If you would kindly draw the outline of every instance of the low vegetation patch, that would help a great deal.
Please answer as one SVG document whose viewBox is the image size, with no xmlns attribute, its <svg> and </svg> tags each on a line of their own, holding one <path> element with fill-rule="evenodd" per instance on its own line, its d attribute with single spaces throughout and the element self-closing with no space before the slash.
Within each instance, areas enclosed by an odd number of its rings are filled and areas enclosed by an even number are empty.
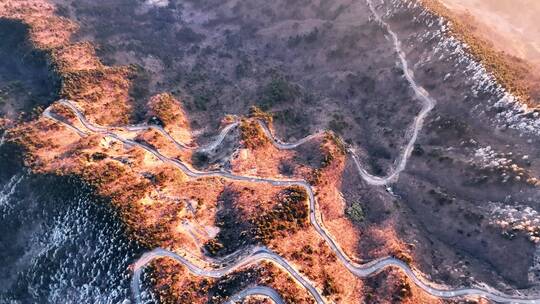
<svg viewBox="0 0 540 304">
<path fill-rule="evenodd" d="M 402 302 L 411 297 L 412 296 L 412 292 L 410 284 L 404 280 L 401 280 L 398 285 L 397 288 L 397 292 L 393 295 L 393 299 L 397 302 Z"/>
<path fill-rule="evenodd" d="M 308 220 L 307 192 L 301 187 L 294 186 L 286 189 L 278 195 L 278 202 L 272 210 L 257 217 L 251 220 L 253 228 L 252 233 L 255 239 L 263 243 L 267 243 L 279 236 L 283 237 L 300 229 L 306 227 Z"/>
<path fill-rule="evenodd" d="M 281 76 L 274 76 L 268 84 L 262 89 L 260 101 L 260 106 L 264 109 L 268 109 L 285 102 L 292 102 L 301 96 L 299 87 L 289 82 L 285 77 Z"/>
<path fill-rule="evenodd" d="M 150 106 L 153 113 L 152 114 L 158 117 L 164 125 L 168 125 L 173 124 L 178 122 L 180 118 L 179 107 L 178 101 L 170 94 L 162 94 L 153 98 L 150 102 Z"/>
<path fill-rule="evenodd" d="M 321 168 L 325 168 L 331 165 L 334 160 L 339 156 L 344 156 L 346 153 L 346 149 L 345 145 L 341 139 L 336 135 L 332 132 L 326 132 L 324 136 L 323 142 L 320 148 L 323 156 L 321 162 Z"/>
<path fill-rule="evenodd" d="M 261 127 L 256 121 L 248 120 L 242 120 L 240 127 L 242 141 L 245 146 L 250 149 L 256 149 L 264 146 L 269 143 L 269 141 Z"/>
<path fill-rule="evenodd" d="M 360 223 L 364 221 L 365 217 L 365 213 L 363 209 L 361 204 L 358 202 L 353 202 L 346 210 L 346 214 L 353 222 Z"/>
<path fill-rule="evenodd" d="M 323 296 L 330 296 L 339 293 L 339 291 L 336 283 L 333 277 L 326 273 L 324 273 L 324 277 L 323 292 L 322 291 Z"/>
<path fill-rule="evenodd" d="M 270 124 L 273 122 L 273 117 L 271 113 L 266 112 L 262 110 L 258 107 L 256 106 L 252 106 L 250 109 L 249 117 L 250 115 L 250 117 L 258 119 L 265 122 L 265 123 Z"/>
</svg>

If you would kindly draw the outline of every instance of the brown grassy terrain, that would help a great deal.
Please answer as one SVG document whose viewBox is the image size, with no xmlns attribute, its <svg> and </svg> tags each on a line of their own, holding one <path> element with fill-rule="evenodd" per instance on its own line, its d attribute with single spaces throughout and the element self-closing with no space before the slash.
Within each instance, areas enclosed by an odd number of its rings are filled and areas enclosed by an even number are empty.
<svg viewBox="0 0 540 304">
<path fill-rule="evenodd" d="M 540 103 L 540 66 L 529 57 L 523 57 L 517 52 L 511 51 L 507 48 L 502 48 L 500 43 L 486 30 L 487 25 L 484 23 L 483 16 L 476 16 L 468 11 L 450 8 L 444 4 L 452 3 L 452 1 L 430 0 L 421 0 L 420 2 L 429 10 L 433 13 L 451 21 L 451 34 L 465 43 L 469 46 L 469 50 L 473 56 L 483 64 L 494 76 L 499 83 L 523 102 L 531 108 L 537 108 Z M 530 43 L 527 41 L 519 41 L 516 43 Z M 514 18 L 520 18 L 518 12 Z M 504 36 L 504 33 L 499 32 L 499 34 Z M 520 9 L 528 9 L 525 6 Z M 507 40 L 512 38 L 506 36 Z M 489 1 L 490 5 L 495 5 Z M 535 39 L 534 35 L 533 37 L 528 39 Z"/>
<path fill-rule="evenodd" d="M 190 129 L 189 122 L 183 109 L 181 103 L 169 94 L 159 94 L 151 98 L 148 104 L 149 108 L 149 114 L 151 118 L 155 117 L 159 117 L 166 131 L 174 138 L 184 143 L 190 144 L 192 140 Z"/>
<path fill-rule="evenodd" d="M 540 3 L 534 0 L 442 0 L 441 2 L 451 10 L 457 13 L 470 15 L 475 22 L 473 25 L 475 31 L 489 40 L 495 48 L 523 59 L 537 67 L 540 62 L 540 26 L 538 23 L 537 17 L 540 12 Z"/>
</svg>

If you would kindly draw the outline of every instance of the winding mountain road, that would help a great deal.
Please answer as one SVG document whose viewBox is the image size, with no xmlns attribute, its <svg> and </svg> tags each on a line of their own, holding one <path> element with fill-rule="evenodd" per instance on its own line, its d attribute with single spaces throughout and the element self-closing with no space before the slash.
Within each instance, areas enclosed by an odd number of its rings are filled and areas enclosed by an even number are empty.
<svg viewBox="0 0 540 304">
<path fill-rule="evenodd" d="M 104 127 L 91 124 L 71 101 L 63 99 L 62 104 L 69 104 L 77 118 L 85 128 L 92 132 L 98 133 L 115 139 L 125 144 L 142 148 L 153 155 L 161 161 L 175 166 L 192 178 L 215 177 L 239 181 L 246 181 L 256 183 L 268 183 L 275 186 L 299 186 L 306 190 L 309 200 L 309 214 L 310 222 L 319 235 L 323 238 L 344 266 L 357 277 L 365 278 L 388 267 L 396 267 L 400 269 L 418 286 L 431 295 L 441 298 L 450 298 L 468 296 L 480 296 L 496 302 L 521 303 L 540 303 L 540 299 L 527 299 L 504 294 L 496 291 L 478 288 L 445 289 L 437 287 L 421 278 L 419 274 L 403 261 L 390 257 L 381 258 L 364 264 L 359 264 L 350 259 L 327 230 L 323 227 L 321 217 L 317 210 L 317 202 L 313 189 L 310 184 L 303 180 L 284 180 L 238 175 L 223 171 L 211 171 L 207 172 L 195 170 L 180 160 L 167 157 L 148 145 L 124 138 Z M 284 269 L 300 284 L 309 291 L 318 303 L 325 303 L 321 295 L 312 284 L 300 275 L 288 262 L 278 255 L 263 247 L 258 247 L 257 251 L 236 261 L 233 265 L 220 269 L 214 269 L 208 270 L 197 267 L 186 259 L 172 252 L 158 248 L 144 255 L 136 262 L 134 279 L 137 284 L 133 284 L 135 300 L 139 297 L 138 289 L 134 285 L 138 285 L 140 274 L 138 270 L 155 258 L 167 256 L 179 262 L 195 274 L 210 277 L 220 277 L 244 266 L 264 260 L 269 260 L 279 265 Z M 292 149 L 305 142 L 305 138 L 299 142 L 285 144 L 275 138 L 265 125 L 267 133 L 278 148 L 287 149 Z M 56 123 L 68 124 L 62 120 L 55 118 Z M 78 130 L 77 134 L 87 133 L 70 126 Z M 218 137 L 218 141 L 224 140 Z"/>
<path fill-rule="evenodd" d="M 349 149 L 360 175 L 368 184 L 380 186 L 395 182 L 400 174 L 406 167 L 408 159 L 409 159 L 420 131 L 423 127 L 425 118 L 434 107 L 436 102 L 423 87 L 417 83 L 413 72 L 410 68 L 405 53 L 401 47 L 401 43 L 397 35 L 385 21 L 381 17 L 377 12 L 371 0 L 366 0 L 369 7 L 377 22 L 388 32 L 392 39 L 395 51 L 398 56 L 405 78 L 415 93 L 417 99 L 422 102 L 422 108 L 414 120 L 412 125 L 409 130 L 410 137 L 402 152 L 397 160 L 397 164 L 386 176 L 382 177 L 372 175 L 365 170 L 361 165 L 357 155 L 353 148 Z"/>
<path fill-rule="evenodd" d="M 285 303 L 279 294 L 274 289 L 262 286 L 255 286 L 241 291 L 230 298 L 225 304 L 231 304 L 236 303 L 247 297 L 252 296 L 263 296 L 271 299 L 274 303 L 279 304 L 285 304 Z"/>
<path fill-rule="evenodd" d="M 237 181 L 246 181 L 256 183 L 267 183 L 277 186 L 300 186 L 308 193 L 309 203 L 309 217 L 311 225 L 326 242 L 342 264 L 354 275 L 361 278 L 366 277 L 390 267 L 397 267 L 402 271 L 419 287 L 427 293 L 439 298 L 449 298 L 473 296 L 482 297 L 496 302 L 525 304 L 532 303 L 540 303 L 540 298 L 526 298 L 509 295 L 491 289 L 473 288 L 463 288 L 449 289 L 438 287 L 424 279 L 420 274 L 404 262 L 392 257 L 385 257 L 363 264 L 358 263 L 349 258 L 327 230 L 323 227 L 321 216 L 317 210 L 317 202 L 313 189 L 310 184 L 303 180 L 282 180 L 252 176 L 242 176 L 223 171 L 213 171 L 205 172 L 196 170 L 179 160 L 167 157 L 152 147 L 120 136 L 113 131 L 119 129 L 137 131 L 154 128 L 171 140 L 179 148 L 195 149 L 188 145 L 178 142 L 161 127 L 152 125 L 143 125 L 123 127 L 103 127 L 88 122 L 76 105 L 67 99 L 58 102 L 70 108 L 84 127 L 90 131 L 108 136 L 128 145 L 140 147 L 164 162 L 174 165 L 192 178 L 217 177 Z M 317 303 L 326 303 L 317 289 L 283 258 L 264 247 L 255 247 L 247 253 L 240 252 L 233 263 L 215 268 L 199 267 L 187 259 L 175 253 L 159 248 L 144 254 L 134 265 L 134 272 L 131 287 L 135 301 L 140 304 L 140 278 L 142 269 L 154 259 L 162 257 L 170 258 L 180 263 L 195 275 L 218 278 L 230 273 L 242 267 L 265 260 L 272 261 L 286 271 L 313 296 Z M 362 167 L 353 148 L 349 150 L 362 178 L 372 185 L 385 185 L 395 181 L 405 168 L 420 130 L 428 113 L 433 109 L 435 102 L 423 88 L 416 83 L 413 73 L 410 69 L 398 37 L 376 11 L 371 1 L 367 0 L 368 5 L 376 19 L 388 32 L 392 39 L 406 78 L 417 97 L 422 101 L 423 107 L 415 118 L 410 130 L 411 136 L 398 160 L 395 168 L 385 177 L 372 176 Z M 232 299 L 258 294 L 267 296 L 277 303 L 283 302 L 275 290 L 259 285 L 234 295 Z M 276 147 L 282 149 L 293 149 L 321 134 L 320 132 L 309 136 L 294 143 L 285 143 L 275 138 L 269 128 L 259 121 L 264 131 Z M 208 151 L 217 148 L 229 132 L 239 124 L 235 122 L 222 130 L 216 140 L 205 147 L 201 147 L 199 151 Z M 48 109 L 44 112 L 45 116 L 65 125 L 82 136 L 87 133 L 56 117 Z"/>
<path fill-rule="evenodd" d="M 140 280 L 142 269 L 154 259 L 165 257 L 170 258 L 180 263 L 195 275 L 213 278 L 220 278 L 246 266 L 257 263 L 264 260 L 273 262 L 278 265 L 292 276 L 294 280 L 307 290 L 319 304 L 325 303 L 321 295 L 313 285 L 306 279 L 292 266 L 285 260 L 281 257 L 265 247 L 254 247 L 246 253 L 241 251 L 236 254 L 238 256 L 235 263 L 224 266 L 221 264 L 215 265 L 216 268 L 203 268 L 196 265 L 189 260 L 173 252 L 160 248 L 158 248 L 144 254 L 133 266 L 133 275 L 131 285 L 133 297 L 136 303 L 141 303 L 140 296 Z M 265 291 L 273 290 L 272 295 L 277 295 L 276 291 L 264 286 Z M 271 296 L 272 299 L 282 299 L 279 297 Z M 204 261 L 207 263 L 216 263 L 213 261 Z M 240 296 L 237 293 L 233 298 Z M 256 292 L 252 288 L 251 293 Z M 247 297 L 248 291 L 244 291 Z M 256 287 L 263 288 L 261 285 Z"/>
</svg>

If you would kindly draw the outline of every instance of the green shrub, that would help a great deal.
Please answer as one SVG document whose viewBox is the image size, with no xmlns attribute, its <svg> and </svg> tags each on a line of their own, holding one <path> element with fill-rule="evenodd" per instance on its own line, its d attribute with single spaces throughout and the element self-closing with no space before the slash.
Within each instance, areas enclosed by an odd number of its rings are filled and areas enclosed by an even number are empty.
<svg viewBox="0 0 540 304">
<path fill-rule="evenodd" d="M 298 87 L 292 84 L 282 76 L 274 76 L 272 79 L 263 89 L 260 103 L 263 108 L 270 108 L 273 106 L 281 104 L 285 102 L 292 102 L 296 100 L 300 95 L 300 91 Z"/>
<path fill-rule="evenodd" d="M 365 217 L 365 213 L 363 209 L 361 204 L 358 202 L 353 202 L 351 206 L 349 206 L 346 210 L 346 215 L 355 222 L 359 223 L 363 221 Z"/>
</svg>

